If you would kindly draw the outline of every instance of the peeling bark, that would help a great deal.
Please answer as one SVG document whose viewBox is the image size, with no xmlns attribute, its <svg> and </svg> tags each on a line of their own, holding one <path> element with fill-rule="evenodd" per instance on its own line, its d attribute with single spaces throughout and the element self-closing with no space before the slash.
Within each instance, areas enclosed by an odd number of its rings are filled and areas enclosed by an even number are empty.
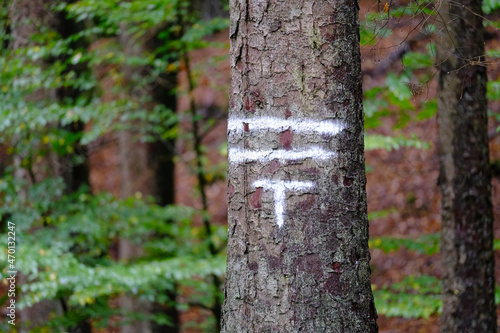
<svg viewBox="0 0 500 333">
<path fill-rule="evenodd" d="M 438 63 L 440 69 L 438 110 L 440 169 L 439 183 L 442 197 L 442 225 L 443 295 L 442 332 L 497 332 L 494 292 L 493 217 L 491 198 L 491 181 L 487 130 L 486 67 L 484 60 L 484 32 L 482 21 L 481 0 L 468 0 L 458 3 L 444 0 L 439 11 L 439 17 L 441 21 L 440 34 L 437 39 Z"/>
<path fill-rule="evenodd" d="M 370 284 L 367 207 L 365 185 L 362 99 L 357 2 L 352 0 L 328 1 L 230 0 L 231 74 L 228 189 L 229 205 L 229 229 L 228 260 L 223 311 L 222 332 L 377 332 L 376 316 Z"/>
</svg>

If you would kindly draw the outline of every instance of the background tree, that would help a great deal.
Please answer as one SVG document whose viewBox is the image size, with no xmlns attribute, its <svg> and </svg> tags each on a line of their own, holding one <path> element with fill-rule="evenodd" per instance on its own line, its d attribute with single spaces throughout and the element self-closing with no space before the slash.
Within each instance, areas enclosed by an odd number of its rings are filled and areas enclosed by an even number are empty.
<svg viewBox="0 0 500 333">
<path fill-rule="evenodd" d="M 121 197 L 125 198 L 138 194 L 153 197 L 158 205 L 164 206 L 174 204 L 174 168 L 175 142 L 174 138 L 163 140 L 159 138 L 153 138 L 154 142 L 144 142 L 141 138 L 141 129 L 145 126 L 144 121 L 136 119 L 129 122 L 130 129 L 121 131 L 117 133 L 122 177 L 121 188 Z M 175 112 L 177 108 L 177 100 L 174 89 L 177 85 L 177 70 L 159 74 L 155 72 L 151 65 L 129 64 L 122 65 L 124 94 L 141 108 L 150 111 L 159 106 Z M 153 332 L 178 333 L 180 328 L 179 313 L 176 307 L 176 295 L 175 284 L 172 280 L 172 287 L 164 291 L 169 301 L 162 304 L 153 304 L 128 296 L 121 297 L 121 306 L 127 311 L 142 313 L 163 313 L 170 319 L 170 323 L 158 324 L 151 320 L 139 320 L 122 328 L 122 333 L 145 332 Z M 165 41 L 159 38 L 159 34 L 168 34 L 170 26 L 162 25 L 143 31 L 136 31 L 135 26 L 122 23 L 118 40 L 125 56 L 130 59 L 136 58 L 140 59 L 154 55 L 158 57 L 168 57 L 168 52 L 160 51 Z M 130 262 L 144 256 L 143 249 L 127 239 L 121 238 L 119 244 L 119 256 L 121 261 Z M 170 61 L 177 60 L 170 57 Z"/>
<path fill-rule="evenodd" d="M 333 332 L 377 332 L 376 316 L 370 282 L 363 139 L 363 121 L 359 38 L 358 9 L 356 1 L 342 1 L 334 5 L 328 2 L 290 1 L 284 6 L 278 1 L 244 3 L 234 0 L 230 2 L 231 76 L 228 159 L 229 207 L 228 225 L 229 241 L 222 332 Z"/>
<path fill-rule="evenodd" d="M 442 332 L 497 332 L 496 318 L 493 240 L 493 212 L 491 200 L 491 180 L 489 156 L 487 117 L 485 44 L 481 1 L 472 0 L 459 3 L 444 1 L 440 4 L 438 18 L 440 22 L 437 46 L 439 73 L 439 92 L 438 107 L 440 170 L 439 182 L 442 198 L 442 215 L 441 248 L 443 264 L 443 294 Z"/>
<path fill-rule="evenodd" d="M 69 194 L 75 192 L 82 186 L 89 187 L 89 174 L 86 148 L 78 143 L 84 126 L 82 122 L 77 121 L 68 125 L 50 124 L 49 128 L 75 136 L 75 140 L 69 144 L 68 154 L 62 155 L 53 152 L 49 154 L 37 165 L 33 159 L 32 153 L 28 150 L 15 157 L 15 173 L 18 179 L 27 181 L 34 185 L 46 177 L 61 177 L 65 185 L 65 192 Z M 67 37 L 76 32 L 78 28 L 74 22 L 65 18 L 60 12 L 52 10 L 55 2 L 47 0 L 28 1 L 14 0 L 10 5 L 10 17 L 11 21 L 12 41 L 10 46 L 14 52 L 20 53 L 27 47 L 40 47 L 42 35 L 47 32 Z M 43 323 L 56 314 L 68 312 L 67 300 L 63 296 L 54 301 L 47 300 L 24 310 L 20 312 L 20 316 L 25 324 L 21 324 L 21 329 L 26 331 Z M 24 98 L 27 103 L 42 103 L 52 102 L 64 104 L 73 104 L 81 92 L 77 87 L 69 86 L 61 87 L 40 87 Z M 74 326 L 69 328 L 69 332 L 90 332 L 91 328 L 86 317 L 81 317 Z M 36 64 L 42 68 L 49 68 L 57 58 L 39 59 Z M 66 73 L 72 71 L 78 73 L 82 73 L 82 66 L 69 66 L 65 69 Z M 23 274 L 19 282 L 27 282 Z M 23 140 L 22 136 L 17 136 L 18 141 Z M 79 47 L 74 42 L 72 47 Z"/>
</svg>

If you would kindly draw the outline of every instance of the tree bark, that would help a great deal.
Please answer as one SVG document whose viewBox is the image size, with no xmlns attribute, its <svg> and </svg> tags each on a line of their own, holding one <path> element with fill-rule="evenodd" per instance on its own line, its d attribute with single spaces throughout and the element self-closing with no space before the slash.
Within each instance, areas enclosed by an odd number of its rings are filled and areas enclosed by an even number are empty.
<svg viewBox="0 0 500 333">
<path fill-rule="evenodd" d="M 370 281 L 363 128 L 362 96 L 359 41 L 358 7 L 355 0 L 328 1 L 294 0 L 285 2 L 276 0 L 230 0 L 231 76 L 229 123 L 228 169 L 229 229 L 228 260 L 221 332 L 378 332 Z"/>
<path fill-rule="evenodd" d="M 484 60 L 484 31 L 482 21 L 481 0 L 469 0 L 458 3 L 447 0 L 442 2 L 439 12 L 441 23 L 437 40 L 438 55 L 437 60 L 440 71 L 438 109 L 440 168 L 439 182 L 442 196 L 442 228 L 443 294 L 442 332 L 497 332 L 494 290 L 493 215 L 491 197 L 491 181 L 487 132 L 486 66 Z"/>
</svg>

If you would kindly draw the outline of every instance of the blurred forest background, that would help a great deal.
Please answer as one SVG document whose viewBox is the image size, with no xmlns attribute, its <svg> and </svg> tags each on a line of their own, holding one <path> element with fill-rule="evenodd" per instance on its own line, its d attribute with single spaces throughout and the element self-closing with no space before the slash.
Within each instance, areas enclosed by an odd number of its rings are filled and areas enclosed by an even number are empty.
<svg viewBox="0 0 500 333">
<path fill-rule="evenodd" d="M 1 0 L 0 5 L 0 188 L 1 246 L 7 247 L 7 220 L 16 223 L 16 268 L 18 272 L 17 327 L 6 324 L 8 252 L 0 250 L 0 301 L 3 305 L 0 332 L 216 332 L 219 325 L 226 257 L 227 221 L 226 185 L 227 147 L 226 139 L 229 78 L 228 4 L 215 0 L 90 0 L 68 1 L 44 0 Z M 438 172 L 436 104 L 437 72 L 434 59 L 437 46 L 434 4 L 428 0 L 403 0 L 387 2 L 360 0 L 360 9 L 365 121 L 366 164 L 372 259 L 372 281 L 381 332 L 438 332 L 441 306 L 439 241 L 440 221 L 440 197 L 437 185 Z M 500 0 L 483 0 L 488 76 L 489 126 L 496 247 L 500 251 Z M 500 280 L 500 257 L 496 251 L 497 284 Z"/>
</svg>

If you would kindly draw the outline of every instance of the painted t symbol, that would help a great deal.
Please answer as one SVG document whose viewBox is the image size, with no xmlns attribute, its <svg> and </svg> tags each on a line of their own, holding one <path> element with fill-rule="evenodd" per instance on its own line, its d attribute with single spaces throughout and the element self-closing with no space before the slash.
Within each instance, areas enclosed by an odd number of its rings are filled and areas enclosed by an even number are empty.
<svg viewBox="0 0 500 333">
<path fill-rule="evenodd" d="M 296 191 L 308 189 L 314 187 L 314 183 L 312 182 L 289 181 L 277 180 L 258 180 L 253 182 L 253 187 L 260 187 L 265 190 L 274 190 L 274 200 L 276 221 L 280 229 L 284 222 L 283 216 L 285 209 L 285 190 L 291 190 Z"/>
</svg>

